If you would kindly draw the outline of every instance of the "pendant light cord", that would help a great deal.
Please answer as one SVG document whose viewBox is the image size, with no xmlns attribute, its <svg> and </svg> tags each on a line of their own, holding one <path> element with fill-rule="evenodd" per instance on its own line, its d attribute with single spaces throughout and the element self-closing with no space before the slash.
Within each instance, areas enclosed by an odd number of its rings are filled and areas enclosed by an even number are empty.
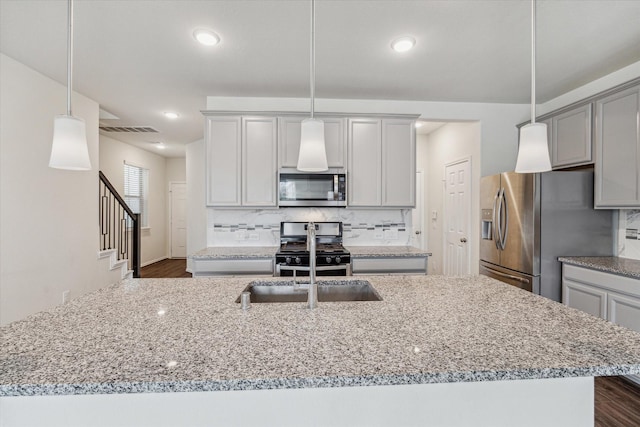
<svg viewBox="0 0 640 427">
<path fill-rule="evenodd" d="M 67 51 L 67 115 L 72 116 L 71 102 L 72 88 L 72 73 L 73 51 L 73 0 L 68 0 L 68 28 Z"/>
<path fill-rule="evenodd" d="M 314 100 L 315 72 L 315 1 L 311 0 L 311 31 L 310 50 L 311 54 L 310 63 L 310 90 L 311 100 L 310 115 L 313 120 L 314 116 Z"/>
<path fill-rule="evenodd" d="M 531 24 L 532 22 L 531 31 L 531 124 L 535 123 L 536 109 L 536 88 L 535 84 L 536 80 L 536 0 L 531 0 Z"/>
</svg>

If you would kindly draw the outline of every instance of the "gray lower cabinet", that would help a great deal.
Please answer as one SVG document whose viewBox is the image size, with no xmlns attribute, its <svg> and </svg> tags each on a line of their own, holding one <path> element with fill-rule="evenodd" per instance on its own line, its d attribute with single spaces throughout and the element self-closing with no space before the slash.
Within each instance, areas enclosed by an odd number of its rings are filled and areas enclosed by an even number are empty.
<svg viewBox="0 0 640 427">
<path fill-rule="evenodd" d="M 613 208 L 626 209 L 640 206 L 640 85 L 618 92 L 596 101 L 595 106 L 596 115 L 595 136 L 595 208 Z"/>
<path fill-rule="evenodd" d="M 274 266 L 274 260 L 272 256 L 271 258 L 254 258 L 230 259 L 226 258 L 216 259 L 194 259 L 192 267 L 193 271 L 193 277 L 213 276 L 240 276 L 244 275 L 261 276 L 273 276 Z"/>
<path fill-rule="evenodd" d="M 279 158 L 278 163 L 280 168 L 296 168 L 300 144 L 301 128 L 301 122 L 309 116 L 293 116 L 291 117 L 282 117 L 278 118 L 278 142 Z M 343 169 L 346 167 L 346 132 L 345 119 L 341 118 L 327 118 L 320 116 L 316 116 L 324 121 L 325 141 L 325 145 L 328 167 Z"/>
<path fill-rule="evenodd" d="M 640 280 L 571 265 L 563 264 L 562 283 L 563 294 L 562 299 L 563 304 L 580 310 L 636 331 L 640 332 Z M 640 376 L 629 376 L 634 381 L 640 383 Z"/>
<path fill-rule="evenodd" d="M 550 120 L 551 130 L 551 147 L 550 154 L 552 166 L 555 169 L 592 163 L 592 104 L 590 103 L 553 116 Z"/>
<path fill-rule="evenodd" d="M 428 256 L 408 257 L 395 257 L 373 256 L 371 257 L 352 257 L 351 264 L 352 275 L 360 274 L 427 274 L 427 264 Z"/>
</svg>

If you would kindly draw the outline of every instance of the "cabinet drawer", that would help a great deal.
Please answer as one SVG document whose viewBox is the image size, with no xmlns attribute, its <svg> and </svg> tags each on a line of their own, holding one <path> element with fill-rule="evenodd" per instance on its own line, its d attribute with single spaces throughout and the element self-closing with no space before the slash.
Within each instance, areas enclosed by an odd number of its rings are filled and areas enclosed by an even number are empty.
<svg viewBox="0 0 640 427">
<path fill-rule="evenodd" d="M 593 270 L 567 264 L 563 264 L 563 279 L 568 279 L 579 282 L 593 285 L 603 289 L 617 292 L 623 294 L 640 298 L 640 280 L 605 272 Z"/>
<path fill-rule="evenodd" d="M 352 258 L 352 274 L 404 274 L 408 273 L 413 274 L 427 274 L 427 257 L 374 257 L 370 258 Z"/>
<path fill-rule="evenodd" d="M 194 260 L 193 266 L 194 276 L 234 275 L 273 275 L 273 259 L 218 259 L 216 260 Z"/>
</svg>

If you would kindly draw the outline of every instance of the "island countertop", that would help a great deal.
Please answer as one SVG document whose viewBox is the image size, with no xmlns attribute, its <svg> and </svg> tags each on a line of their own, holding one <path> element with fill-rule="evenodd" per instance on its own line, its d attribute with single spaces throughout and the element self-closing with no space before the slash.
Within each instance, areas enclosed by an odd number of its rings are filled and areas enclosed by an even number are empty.
<svg viewBox="0 0 640 427">
<path fill-rule="evenodd" d="M 635 374 L 640 373 L 640 334 L 483 276 L 450 277 L 436 276 L 377 276 L 357 278 L 369 280 L 384 299 L 379 302 L 348 302 L 320 303 L 318 309 L 307 310 L 304 303 L 254 304 L 245 312 L 233 301 L 252 278 L 130 279 L 75 299 L 65 305 L 39 313 L 1 328 L 2 344 L 0 351 L 0 396 L 235 390 L 416 384 Z"/>
<path fill-rule="evenodd" d="M 640 260 L 618 257 L 559 257 L 558 260 L 564 263 L 596 270 L 632 278 L 636 279 L 640 279 Z"/>
</svg>

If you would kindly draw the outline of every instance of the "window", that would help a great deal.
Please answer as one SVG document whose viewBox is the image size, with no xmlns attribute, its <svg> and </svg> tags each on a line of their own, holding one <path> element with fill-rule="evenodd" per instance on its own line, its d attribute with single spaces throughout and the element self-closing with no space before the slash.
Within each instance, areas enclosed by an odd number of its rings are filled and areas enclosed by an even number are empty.
<svg viewBox="0 0 640 427">
<path fill-rule="evenodd" d="M 139 214 L 140 222 L 140 227 L 148 227 L 148 179 L 149 171 L 150 170 L 124 163 L 124 200 L 132 211 Z"/>
</svg>

